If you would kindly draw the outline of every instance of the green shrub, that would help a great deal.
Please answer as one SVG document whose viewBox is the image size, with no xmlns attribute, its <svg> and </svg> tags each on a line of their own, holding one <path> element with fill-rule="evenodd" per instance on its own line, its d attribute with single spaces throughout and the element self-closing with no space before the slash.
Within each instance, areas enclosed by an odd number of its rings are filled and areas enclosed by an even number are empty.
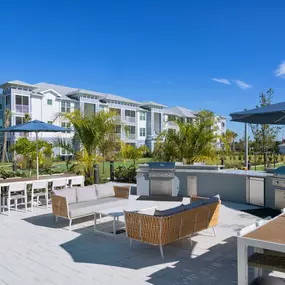
<svg viewBox="0 0 285 285">
<path fill-rule="evenodd" d="M 135 183 L 136 181 L 136 168 L 133 164 L 128 167 L 126 167 L 122 165 L 118 166 L 115 170 L 115 177 L 117 181 L 124 182 Z"/>
</svg>

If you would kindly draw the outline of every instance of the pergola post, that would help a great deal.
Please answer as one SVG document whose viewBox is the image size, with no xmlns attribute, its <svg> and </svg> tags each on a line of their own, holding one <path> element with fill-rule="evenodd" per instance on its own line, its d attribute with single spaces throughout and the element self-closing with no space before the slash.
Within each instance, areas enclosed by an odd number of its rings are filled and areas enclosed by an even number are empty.
<svg viewBox="0 0 285 285">
<path fill-rule="evenodd" d="M 248 167 L 248 125 L 249 124 L 245 123 L 244 140 L 244 147 L 245 159 L 244 164 L 247 169 Z"/>
</svg>

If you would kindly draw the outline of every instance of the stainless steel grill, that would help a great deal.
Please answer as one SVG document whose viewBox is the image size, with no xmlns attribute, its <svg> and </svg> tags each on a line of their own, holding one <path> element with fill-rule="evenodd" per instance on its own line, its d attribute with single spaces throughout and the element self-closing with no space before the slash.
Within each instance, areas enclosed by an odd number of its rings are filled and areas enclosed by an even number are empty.
<svg viewBox="0 0 285 285">
<path fill-rule="evenodd" d="M 165 195 L 172 196 L 172 191 L 173 185 L 172 181 L 175 176 L 175 163 L 170 162 L 160 163 L 155 162 L 153 163 L 149 163 L 149 183 L 150 195 Z"/>
<path fill-rule="evenodd" d="M 285 168 L 283 165 L 275 170 L 272 182 L 275 187 L 274 192 L 275 190 L 275 208 L 277 209 L 281 209 L 285 208 Z"/>
</svg>

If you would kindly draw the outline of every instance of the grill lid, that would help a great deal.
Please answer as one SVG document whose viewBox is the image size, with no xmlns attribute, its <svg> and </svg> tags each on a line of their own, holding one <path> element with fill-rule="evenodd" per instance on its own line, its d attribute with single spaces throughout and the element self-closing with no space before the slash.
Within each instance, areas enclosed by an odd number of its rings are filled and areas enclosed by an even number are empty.
<svg viewBox="0 0 285 285">
<path fill-rule="evenodd" d="M 274 171 L 274 175 L 277 176 L 284 176 L 285 178 L 285 166 L 282 166 L 278 168 Z"/>
<path fill-rule="evenodd" d="M 175 167 L 175 163 L 173 162 L 152 162 L 148 164 L 150 169 L 158 169 L 165 170 L 174 169 Z"/>
</svg>

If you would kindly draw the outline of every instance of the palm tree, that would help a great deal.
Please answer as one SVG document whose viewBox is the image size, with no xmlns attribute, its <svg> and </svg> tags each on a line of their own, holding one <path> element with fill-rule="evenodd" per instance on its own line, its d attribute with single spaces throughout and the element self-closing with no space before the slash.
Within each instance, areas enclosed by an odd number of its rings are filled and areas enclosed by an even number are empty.
<svg viewBox="0 0 285 285">
<path fill-rule="evenodd" d="M 26 123 L 30 122 L 31 121 L 31 117 L 29 113 L 25 113 L 24 115 L 24 119 L 23 122 Z M 26 133 L 25 131 L 24 136 L 27 137 L 27 132 Z"/>
<path fill-rule="evenodd" d="M 8 128 L 10 125 L 11 114 L 11 110 L 7 108 L 6 107 L 4 114 L 4 128 Z M 4 132 L 3 144 L 2 157 L 2 163 L 6 162 L 5 161 L 5 158 L 7 150 L 7 132 Z"/>
<path fill-rule="evenodd" d="M 81 148 L 79 152 L 77 152 L 77 158 L 84 167 L 84 171 L 87 178 L 92 179 L 93 176 L 94 164 L 102 160 L 100 149 L 103 150 L 107 146 L 103 143 L 105 142 L 109 144 L 111 139 L 116 140 L 115 131 L 116 126 L 119 123 L 115 120 L 113 112 L 106 112 L 102 111 L 91 116 L 85 117 L 81 114 L 79 110 L 77 110 L 71 113 L 66 113 L 59 115 L 69 121 L 75 130 L 76 136 L 80 142 Z"/>
</svg>

